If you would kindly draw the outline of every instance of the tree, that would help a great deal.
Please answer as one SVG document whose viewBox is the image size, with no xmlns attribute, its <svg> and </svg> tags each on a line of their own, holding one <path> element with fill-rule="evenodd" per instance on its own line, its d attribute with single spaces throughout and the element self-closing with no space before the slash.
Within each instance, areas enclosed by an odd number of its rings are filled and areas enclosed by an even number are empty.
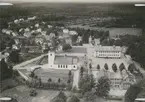
<svg viewBox="0 0 145 102">
<path fill-rule="evenodd" d="M 125 101 L 123 102 L 134 102 L 137 97 L 137 95 L 141 92 L 142 88 L 137 85 L 131 85 L 129 89 L 126 91 L 125 96 Z"/>
<path fill-rule="evenodd" d="M 115 72 L 117 72 L 117 65 L 114 63 L 112 66 L 112 70 Z"/>
<path fill-rule="evenodd" d="M 114 41 L 114 45 L 117 46 L 122 46 L 122 41 L 119 39 L 118 39 Z"/>
<path fill-rule="evenodd" d="M 96 90 L 94 90 L 94 89 L 90 91 L 85 93 L 84 97 L 85 101 L 86 102 L 97 102 L 95 101 L 101 102 L 95 99 L 98 99 L 96 94 Z"/>
<path fill-rule="evenodd" d="M 42 84 L 41 78 L 38 79 L 39 83 L 39 86 L 43 85 Z"/>
<path fill-rule="evenodd" d="M 110 46 L 110 43 L 108 39 L 104 39 L 101 43 L 102 46 Z"/>
<path fill-rule="evenodd" d="M 62 82 L 61 81 L 60 77 L 58 80 L 58 83 Z"/>
<path fill-rule="evenodd" d="M 79 87 L 82 93 L 84 94 L 84 93 L 89 91 L 93 88 L 95 87 L 95 80 L 92 74 L 91 75 L 87 75 L 82 78 L 79 83 Z"/>
<path fill-rule="evenodd" d="M 0 62 L 0 76 L 1 80 L 3 80 L 11 77 L 13 72 L 13 70 L 8 68 L 7 62 L 6 64 L 4 57 Z"/>
<path fill-rule="evenodd" d="M 72 73 L 70 69 L 68 75 L 71 80 Z"/>
<path fill-rule="evenodd" d="M 142 36 L 136 37 L 137 36 L 133 37 L 131 36 L 129 41 L 128 39 L 129 37 L 128 36 L 126 37 L 127 41 L 124 40 L 123 42 L 126 42 L 128 44 L 128 48 L 126 53 L 130 55 L 132 58 L 134 60 L 140 63 L 143 68 L 145 68 L 145 62 L 144 64 L 145 58 L 145 52 L 144 54 L 145 50 L 145 45 L 144 40 L 145 42 L 145 35 L 144 37 L 145 34 L 142 34 Z"/>
<path fill-rule="evenodd" d="M 71 81 L 69 78 L 67 81 L 68 84 L 72 82 Z"/>
<path fill-rule="evenodd" d="M 108 70 L 108 64 L 106 62 L 104 66 L 105 70 Z"/>
<path fill-rule="evenodd" d="M 65 102 L 64 99 L 58 97 L 54 97 L 50 102 Z"/>
<path fill-rule="evenodd" d="M 98 63 L 97 68 L 99 71 L 100 69 L 100 65 Z"/>
<path fill-rule="evenodd" d="M 12 62 L 16 64 L 19 63 L 19 51 L 17 50 L 13 50 L 10 54 L 10 56 L 9 57 Z"/>
<path fill-rule="evenodd" d="M 92 68 L 92 64 L 90 62 L 89 67 L 91 70 Z"/>
<path fill-rule="evenodd" d="M 136 71 L 136 66 L 134 64 L 130 64 L 128 67 L 128 72 L 129 70 L 132 74 L 134 71 L 135 69 Z"/>
<path fill-rule="evenodd" d="M 65 51 L 68 51 L 72 49 L 71 45 L 69 44 L 64 44 L 62 48 L 64 52 Z"/>
<path fill-rule="evenodd" d="M 34 78 L 35 77 L 35 73 L 33 72 L 31 72 L 30 75 L 31 78 Z"/>
<path fill-rule="evenodd" d="M 52 82 L 52 79 L 50 78 L 49 77 L 48 82 Z"/>
<path fill-rule="evenodd" d="M 67 99 L 67 102 L 80 102 L 79 98 L 75 95 L 73 95 Z"/>
<path fill-rule="evenodd" d="M 64 102 L 66 102 L 67 97 L 66 97 L 64 92 L 62 91 L 60 91 L 57 97 L 58 97 L 64 100 Z"/>
<path fill-rule="evenodd" d="M 105 76 L 101 77 L 98 81 L 98 82 L 96 86 L 96 92 L 97 96 L 102 97 L 107 97 L 109 93 L 110 89 L 110 80 L 106 77 Z"/>
<path fill-rule="evenodd" d="M 122 73 L 122 70 L 126 69 L 124 63 L 121 63 L 119 67 L 119 68 Z"/>
<path fill-rule="evenodd" d="M 82 66 L 80 69 L 80 74 L 82 78 L 83 76 L 84 68 Z"/>
</svg>

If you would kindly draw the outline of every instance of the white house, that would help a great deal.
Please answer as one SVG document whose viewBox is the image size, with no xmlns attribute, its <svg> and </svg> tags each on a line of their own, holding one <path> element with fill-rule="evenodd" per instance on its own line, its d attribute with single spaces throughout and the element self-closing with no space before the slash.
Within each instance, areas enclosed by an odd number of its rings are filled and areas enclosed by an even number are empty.
<svg viewBox="0 0 145 102">
<path fill-rule="evenodd" d="M 75 31 L 69 31 L 69 34 L 72 35 L 77 35 L 79 34 Z"/>
<path fill-rule="evenodd" d="M 63 33 L 65 34 L 66 32 L 68 35 L 69 31 L 68 29 L 63 29 Z"/>
<path fill-rule="evenodd" d="M 36 18 L 36 16 L 32 16 L 34 17 L 28 17 L 27 21 L 28 20 L 35 20 Z"/>
</svg>

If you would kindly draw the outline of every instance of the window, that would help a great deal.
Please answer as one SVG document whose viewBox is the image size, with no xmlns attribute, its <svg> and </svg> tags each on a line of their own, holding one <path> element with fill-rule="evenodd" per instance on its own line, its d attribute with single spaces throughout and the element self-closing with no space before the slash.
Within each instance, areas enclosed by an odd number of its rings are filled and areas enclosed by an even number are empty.
<svg viewBox="0 0 145 102">
<path fill-rule="evenodd" d="M 63 68 L 65 68 L 65 65 L 63 65 Z"/>
<path fill-rule="evenodd" d="M 67 69 L 67 64 L 66 67 Z"/>
<path fill-rule="evenodd" d="M 62 69 L 62 64 L 61 67 Z"/>
<path fill-rule="evenodd" d="M 75 69 L 75 66 L 74 67 Z"/>
<path fill-rule="evenodd" d="M 60 68 L 60 65 L 58 65 L 58 68 Z"/>
</svg>

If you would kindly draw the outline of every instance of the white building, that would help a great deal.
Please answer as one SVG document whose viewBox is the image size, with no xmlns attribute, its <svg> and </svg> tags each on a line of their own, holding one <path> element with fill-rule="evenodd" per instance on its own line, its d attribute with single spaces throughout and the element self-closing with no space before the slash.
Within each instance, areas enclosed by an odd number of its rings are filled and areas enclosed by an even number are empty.
<svg viewBox="0 0 145 102">
<path fill-rule="evenodd" d="M 69 34 L 72 35 L 77 35 L 79 34 L 75 31 L 69 31 Z"/>
<path fill-rule="evenodd" d="M 96 57 L 103 58 L 120 58 L 121 57 L 121 53 L 122 49 L 120 46 L 96 46 Z"/>
<path fill-rule="evenodd" d="M 73 56 L 61 55 L 55 55 L 55 53 L 53 52 L 49 52 L 48 55 L 48 66 L 49 68 L 64 69 L 77 69 L 78 59 L 78 57 L 77 56 Z"/>
</svg>

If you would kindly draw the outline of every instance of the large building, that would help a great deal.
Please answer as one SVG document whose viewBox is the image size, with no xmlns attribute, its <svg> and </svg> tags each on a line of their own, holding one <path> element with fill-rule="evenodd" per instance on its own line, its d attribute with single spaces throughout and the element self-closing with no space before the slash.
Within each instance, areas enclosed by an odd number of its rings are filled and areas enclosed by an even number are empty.
<svg viewBox="0 0 145 102">
<path fill-rule="evenodd" d="M 99 45 L 101 46 L 96 46 L 96 57 L 103 58 L 120 58 L 121 57 L 121 53 L 122 49 L 120 46 L 103 46 Z"/>
</svg>

